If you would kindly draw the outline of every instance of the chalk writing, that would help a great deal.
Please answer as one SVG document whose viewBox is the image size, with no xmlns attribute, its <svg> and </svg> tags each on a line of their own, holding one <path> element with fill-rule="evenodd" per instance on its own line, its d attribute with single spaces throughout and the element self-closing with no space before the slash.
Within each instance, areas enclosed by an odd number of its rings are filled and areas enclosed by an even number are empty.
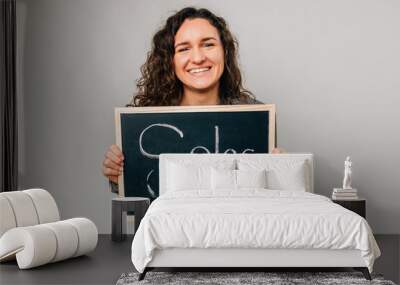
<svg viewBox="0 0 400 285">
<path fill-rule="evenodd" d="M 158 124 L 153 124 L 147 127 L 140 133 L 139 140 L 139 145 L 140 153 L 144 156 L 151 159 L 159 159 L 159 154 L 153 154 L 146 151 L 143 145 L 143 138 L 146 132 L 150 129 L 155 127 L 168 128 L 172 130 L 178 134 L 181 139 L 185 138 L 184 137 L 184 133 L 177 127 L 169 124 L 157 123 Z M 214 134 L 215 132 L 214 139 L 215 137 L 214 152 L 219 153 L 220 136 L 219 131 L 219 126 L 214 126 Z M 150 178 L 154 171 L 152 168 L 146 177 L 147 191 L 151 197 L 155 198 L 156 196 L 155 192 L 150 185 Z M 206 153 L 210 154 L 211 153 L 209 149 L 203 146 L 196 146 L 191 149 L 190 153 L 196 153 L 196 150 L 202 150 Z M 232 153 L 235 154 L 238 152 L 235 149 L 229 148 L 223 153 L 226 154 Z M 246 148 L 242 153 L 254 152 L 254 149 Z"/>
<path fill-rule="evenodd" d="M 154 127 L 160 127 L 172 129 L 174 131 L 179 135 L 182 140 L 184 136 L 183 132 L 177 127 L 169 124 L 156 123 L 158 124 L 153 124 L 147 127 L 140 133 L 139 140 L 139 148 L 142 155 L 151 159 L 159 159 L 159 155 L 157 154 L 152 154 L 146 151 L 143 145 L 143 137 L 148 130 Z M 219 147 L 220 139 L 219 130 L 219 126 L 214 126 L 215 130 L 215 152 L 213 153 L 219 153 Z M 211 153 L 210 150 L 203 146 L 196 146 L 192 149 L 191 149 L 190 153 L 195 153 L 196 150 L 201 149 L 205 151 L 207 153 Z M 229 148 L 224 152 L 225 154 L 230 153 L 237 153 L 237 151 L 231 148 Z M 245 153 L 254 152 L 254 150 L 252 149 L 246 149 L 242 152 Z"/>
</svg>

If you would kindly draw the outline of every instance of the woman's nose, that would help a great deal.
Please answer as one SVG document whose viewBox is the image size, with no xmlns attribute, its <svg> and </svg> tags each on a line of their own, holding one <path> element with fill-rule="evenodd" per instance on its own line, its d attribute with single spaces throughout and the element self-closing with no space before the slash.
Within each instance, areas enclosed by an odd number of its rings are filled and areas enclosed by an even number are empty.
<svg viewBox="0 0 400 285">
<path fill-rule="evenodd" d="M 192 62 L 197 64 L 202 62 L 204 61 L 206 57 L 203 51 L 199 48 L 193 48 L 192 52 L 191 57 Z"/>
</svg>

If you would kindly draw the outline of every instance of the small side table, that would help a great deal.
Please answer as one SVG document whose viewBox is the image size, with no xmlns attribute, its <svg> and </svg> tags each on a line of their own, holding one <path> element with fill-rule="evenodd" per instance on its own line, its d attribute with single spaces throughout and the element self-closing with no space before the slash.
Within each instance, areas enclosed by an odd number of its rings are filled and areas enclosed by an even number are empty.
<svg viewBox="0 0 400 285">
<path fill-rule="evenodd" d="M 119 197 L 112 199 L 112 241 L 122 241 L 126 239 L 126 212 L 133 211 L 135 216 L 135 233 L 138 228 L 140 223 L 146 212 L 150 204 L 150 200 L 148 198 L 140 197 Z"/>
<path fill-rule="evenodd" d="M 332 199 L 333 202 L 338 204 L 345 208 L 354 212 L 361 216 L 361 217 L 366 218 L 366 199 L 360 198 L 353 200 L 344 200 Z"/>
</svg>

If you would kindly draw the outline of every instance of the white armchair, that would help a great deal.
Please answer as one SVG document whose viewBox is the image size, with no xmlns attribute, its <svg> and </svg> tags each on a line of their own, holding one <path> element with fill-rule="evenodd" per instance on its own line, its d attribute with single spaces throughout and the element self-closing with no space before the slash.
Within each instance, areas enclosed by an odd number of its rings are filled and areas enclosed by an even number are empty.
<svg viewBox="0 0 400 285">
<path fill-rule="evenodd" d="M 47 190 L 39 189 L 28 189 L 30 190 L 7 192 L 0 193 L 0 262 L 16 258 L 18 265 L 20 269 L 26 269 L 86 254 L 91 251 L 96 247 L 98 238 L 98 232 L 94 223 L 88 219 L 84 218 L 77 218 L 60 221 L 59 211 L 54 199 Z"/>
</svg>

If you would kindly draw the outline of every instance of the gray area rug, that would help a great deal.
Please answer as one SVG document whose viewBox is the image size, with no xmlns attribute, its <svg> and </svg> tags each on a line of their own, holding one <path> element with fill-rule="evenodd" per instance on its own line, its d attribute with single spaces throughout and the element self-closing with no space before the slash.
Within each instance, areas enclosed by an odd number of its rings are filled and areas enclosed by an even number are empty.
<svg viewBox="0 0 400 285">
<path fill-rule="evenodd" d="M 361 272 L 148 272 L 144 280 L 138 281 L 139 273 L 134 273 L 122 274 L 115 285 L 154 284 L 160 285 L 169 284 L 175 285 L 194 284 L 232 285 L 239 284 L 263 284 L 272 285 L 313 284 L 343 285 L 352 284 L 364 284 L 395 285 L 393 281 L 386 280 L 380 275 L 372 275 L 373 281 L 366 280 Z"/>
</svg>

